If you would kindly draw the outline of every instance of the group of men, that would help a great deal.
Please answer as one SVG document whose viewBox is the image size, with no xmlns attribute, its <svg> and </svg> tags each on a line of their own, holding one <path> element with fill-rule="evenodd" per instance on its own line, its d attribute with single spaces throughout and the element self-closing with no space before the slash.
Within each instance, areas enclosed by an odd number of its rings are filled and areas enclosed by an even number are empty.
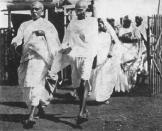
<svg viewBox="0 0 162 131">
<path fill-rule="evenodd" d="M 29 100 L 31 108 L 28 119 L 24 121 L 24 125 L 32 127 L 35 123 L 35 111 L 38 107 L 38 116 L 44 115 L 43 107 L 49 104 L 51 97 L 52 97 L 48 90 L 44 87 L 47 81 L 47 76 L 51 77 L 58 73 L 59 70 L 53 68 L 60 66 L 62 68 L 64 63 L 68 60 L 72 67 L 72 81 L 74 86 L 78 87 L 76 91 L 80 100 L 80 106 L 79 113 L 76 120 L 77 124 L 81 124 L 83 122 L 88 120 L 88 111 L 86 107 L 86 103 L 89 91 L 91 90 L 91 86 L 89 82 L 91 75 L 92 70 L 93 62 L 98 50 L 98 40 L 99 32 L 109 32 L 110 35 L 115 44 L 119 44 L 120 42 L 115 32 L 111 26 L 106 21 L 106 27 L 103 21 L 98 19 L 94 17 L 86 17 L 86 12 L 88 5 L 85 0 L 79 0 L 75 6 L 75 11 L 78 19 L 71 20 L 66 30 L 62 44 L 60 42 L 57 31 L 52 23 L 42 17 L 44 7 L 42 3 L 37 1 L 31 4 L 31 14 L 32 20 L 22 23 L 19 28 L 16 37 L 12 39 L 12 43 L 17 51 L 17 47 L 22 46 L 22 52 L 20 64 L 18 70 L 19 84 L 21 88 L 26 88 L 25 93 L 24 91 L 25 100 Z M 106 56 L 111 57 L 109 52 Z M 59 60 L 57 59 L 59 55 Z"/>
<path fill-rule="evenodd" d="M 45 87 L 47 75 L 51 75 L 50 71 L 53 64 L 55 64 L 55 59 L 58 54 L 61 54 L 62 57 L 67 56 L 71 58 L 73 65 L 73 70 L 75 70 L 75 76 L 77 75 L 78 82 L 76 86 L 79 86 L 77 93 L 79 97 L 80 101 L 80 110 L 77 119 L 77 124 L 81 123 L 88 120 L 88 112 L 86 108 L 86 103 L 89 89 L 87 85 L 89 84 L 88 80 L 89 80 L 91 74 L 92 66 L 93 61 L 96 54 L 97 39 L 98 31 L 98 23 L 96 18 L 86 17 L 86 12 L 88 5 L 85 0 L 81 0 L 76 3 L 75 8 L 77 19 L 70 22 L 65 33 L 64 39 L 62 44 L 60 44 L 57 31 L 54 26 L 47 20 L 41 17 L 44 9 L 43 3 L 36 1 L 31 4 L 31 14 L 32 20 L 30 20 L 21 24 L 18 30 L 17 35 L 12 41 L 12 45 L 14 45 L 15 49 L 20 46 L 22 47 L 22 53 L 20 63 L 18 70 L 19 86 L 26 89 L 23 93 L 25 97 L 24 98 L 25 100 L 29 100 L 31 107 L 28 119 L 24 121 L 24 125 L 32 127 L 35 123 L 35 111 L 38 107 L 38 115 L 43 114 L 43 106 L 45 106 L 50 102 L 51 96 Z"/>
</svg>

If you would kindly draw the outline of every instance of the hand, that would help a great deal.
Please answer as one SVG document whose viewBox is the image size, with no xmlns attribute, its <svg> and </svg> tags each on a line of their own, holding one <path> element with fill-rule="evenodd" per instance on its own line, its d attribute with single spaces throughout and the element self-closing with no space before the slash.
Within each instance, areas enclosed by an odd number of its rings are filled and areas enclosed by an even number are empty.
<svg viewBox="0 0 162 131">
<path fill-rule="evenodd" d="M 52 78 L 54 80 L 58 80 L 58 75 L 49 70 L 47 74 L 47 77 Z"/>
<path fill-rule="evenodd" d="M 73 48 L 69 47 L 65 49 L 61 49 L 60 52 L 63 54 L 69 54 L 72 49 Z"/>
<path fill-rule="evenodd" d="M 85 35 L 84 34 L 80 34 L 79 36 L 82 41 L 85 42 Z"/>
<path fill-rule="evenodd" d="M 34 31 L 32 32 L 36 34 L 36 36 L 45 36 L 45 32 L 42 30 L 36 30 L 38 31 Z"/>
<path fill-rule="evenodd" d="M 125 63 L 121 63 L 120 65 L 122 70 L 125 72 L 126 70 L 126 64 Z"/>
<path fill-rule="evenodd" d="M 22 47 L 23 49 L 22 45 L 18 45 L 20 46 L 17 46 L 15 50 L 16 50 L 16 52 L 18 55 L 19 56 L 23 55 L 22 54 Z"/>
<path fill-rule="evenodd" d="M 15 42 L 14 42 L 10 45 L 15 48 L 17 47 L 17 43 Z"/>
<path fill-rule="evenodd" d="M 110 58 L 112 57 L 111 53 L 108 53 L 107 57 Z"/>
</svg>

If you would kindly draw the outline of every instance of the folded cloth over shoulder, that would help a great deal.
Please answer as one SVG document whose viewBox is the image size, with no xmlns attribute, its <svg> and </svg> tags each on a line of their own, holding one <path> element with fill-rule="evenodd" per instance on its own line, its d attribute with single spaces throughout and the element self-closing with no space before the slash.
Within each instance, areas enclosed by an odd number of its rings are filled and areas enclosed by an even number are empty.
<svg viewBox="0 0 162 131">
<path fill-rule="evenodd" d="M 38 32 L 36 33 L 31 34 L 31 35 L 28 41 L 27 40 L 27 44 L 26 42 L 24 46 L 24 51 L 26 51 L 28 52 L 28 48 L 29 49 L 35 52 L 43 58 L 43 60 L 48 64 L 46 65 L 51 65 L 52 60 L 52 56 L 50 50 L 48 48 L 47 42 L 45 36 L 40 35 Z M 26 52 L 24 52 L 25 55 Z"/>
</svg>

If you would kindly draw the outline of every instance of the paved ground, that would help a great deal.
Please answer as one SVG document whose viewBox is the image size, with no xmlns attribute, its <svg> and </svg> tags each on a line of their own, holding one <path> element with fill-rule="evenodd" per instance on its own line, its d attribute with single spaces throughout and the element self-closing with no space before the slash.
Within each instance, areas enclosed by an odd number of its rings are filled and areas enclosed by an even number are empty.
<svg viewBox="0 0 162 131">
<path fill-rule="evenodd" d="M 88 122 L 84 123 L 80 126 L 76 126 L 75 121 L 76 116 L 78 112 L 78 100 L 71 100 L 66 94 L 71 90 L 68 88 L 63 88 L 58 91 L 56 99 L 46 109 L 46 117 L 43 119 L 39 119 L 33 129 L 24 129 L 21 122 L 27 115 L 28 110 L 22 100 L 22 94 L 18 88 L 14 86 L 0 86 L 0 131 L 24 131 L 28 130 L 33 131 L 72 131 L 70 130 L 79 131 L 81 130 L 86 131 L 145 131 L 162 131 L 162 94 L 155 97 L 150 97 L 139 92 L 135 92 L 127 95 L 116 94 L 112 96 L 108 105 L 104 104 L 99 104 L 92 102 L 88 102 L 88 107 L 90 114 Z"/>
</svg>

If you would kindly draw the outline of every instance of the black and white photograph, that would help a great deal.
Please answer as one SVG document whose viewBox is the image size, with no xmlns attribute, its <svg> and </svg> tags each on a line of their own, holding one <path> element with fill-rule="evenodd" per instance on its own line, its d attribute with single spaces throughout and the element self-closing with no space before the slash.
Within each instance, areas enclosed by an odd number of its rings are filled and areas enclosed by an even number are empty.
<svg viewBox="0 0 162 131">
<path fill-rule="evenodd" d="M 0 131 L 162 131 L 162 0 L 0 0 Z"/>
</svg>

